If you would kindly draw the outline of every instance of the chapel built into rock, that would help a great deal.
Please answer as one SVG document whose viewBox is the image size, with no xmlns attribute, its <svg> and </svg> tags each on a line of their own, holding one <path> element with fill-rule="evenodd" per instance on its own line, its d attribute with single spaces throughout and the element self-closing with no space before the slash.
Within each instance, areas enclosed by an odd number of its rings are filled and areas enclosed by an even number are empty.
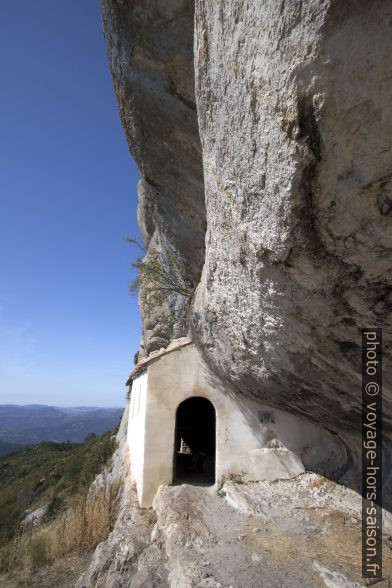
<svg viewBox="0 0 392 588">
<path fill-rule="evenodd" d="M 128 380 L 130 387 L 130 405 L 128 429 L 128 441 L 131 463 L 131 474 L 136 487 L 140 506 L 149 508 L 160 485 L 185 483 L 218 487 L 227 479 L 254 481 L 292 478 L 308 469 L 319 470 L 332 459 L 337 463 L 346 457 L 336 445 L 335 441 L 327 431 L 308 421 L 283 411 L 271 408 L 244 396 L 234 396 L 224 390 L 208 369 L 193 343 L 187 337 L 175 341 L 166 349 L 155 352 L 138 364 Z"/>
</svg>

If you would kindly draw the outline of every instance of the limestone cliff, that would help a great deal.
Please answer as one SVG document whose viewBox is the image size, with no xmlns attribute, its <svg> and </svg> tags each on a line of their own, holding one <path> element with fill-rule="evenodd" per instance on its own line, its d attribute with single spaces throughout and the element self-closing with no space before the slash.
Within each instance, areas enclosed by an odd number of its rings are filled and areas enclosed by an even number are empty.
<svg viewBox="0 0 392 588">
<path fill-rule="evenodd" d="M 392 109 L 392 4 L 387 0 L 245 0 L 102 0 L 104 31 L 123 126 L 140 172 L 138 217 L 148 251 L 156 251 L 170 273 L 170 255 L 176 256 L 182 281 L 195 291 L 193 298 L 172 294 L 153 306 L 140 299 L 143 322 L 142 355 L 149 354 L 188 334 L 214 375 L 214 383 L 235 399 L 242 395 L 309 419 L 322 428 L 336 449 L 325 478 L 315 473 L 303 473 L 292 479 L 242 483 L 227 480 L 217 491 L 187 485 L 159 487 L 152 510 L 138 508 L 129 470 L 125 415 L 110 476 L 123 478 L 117 521 L 107 541 L 99 545 L 88 569 L 78 582 L 79 588 L 122 586 L 220 587 L 225 586 L 360 586 L 361 505 L 357 482 L 361 400 L 361 327 L 384 328 L 384 486 L 390 488 L 392 403 L 391 384 Z M 384 512 L 384 578 L 392 574 L 390 513 Z M 383 503 L 390 511 L 392 495 L 386 490 Z M 335 484 L 333 478 L 345 481 L 346 486 Z"/>
<path fill-rule="evenodd" d="M 162 2 L 154 0 L 140 1 L 102 0 L 102 9 L 104 29 L 110 64 L 123 125 L 134 158 L 140 169 L 138 218 L 147 249 L 158 249 L 163 257 L 168 254 L 175 256 L 184 280 L 193 288 L 198 284 L 204 260 L 204 242 L 206 225 L 201 147 L 199 139 L 194 87 L 193 50 L 194 8 L 189 0 Z M 142 351 L 150 352 L 165 346 L 174 338 L 186 335 L 188 327 L 189 302 L 181 296 L 169 296 L 162 306 L 144 305 L 141 297 L 140 303 L 143 320 L 143 334 Z"/>
<path fill-rule="evenodd" d="M 206 257 L 192 318 L 194 337 L 210 365 L 235 389 L 268 398 L 272 404 L 299 412 L 340 431 L 357 429 L 360 421 L 361 327 L 384 326 L 384 431 L 391 436 L 391 374 L 390 367 L 392 204 L 391 100 L 392 96 L 390 53 L 392 49 L 391 25 L 392 5 L 387 1 L 345 1 L 277 2 L 273 0 L 223 3 L 197 0 L 195 23 L 195 64 L 197 109 L 202 146 L 207 216 Z"/>
<path fill-rule="evenodd" d="M 169 250 L 179 257 L 184 280 L 198 287 L 192 303 L 170 296 L 161 307 L 143 309 L 143 345 L 148 353 L 191 330 L 192 337 L 210 367 L 231 391 L 263 399 L 265 403 L 298 413 L 348 435 L 358 430 L 360 407 L 360 328 L 384 326 L 384 433 L 391 436 L 392 400 L 390 382 L 392 160 L 391 155 L 392 120 L 391 97 L 392 4 L 387 0 L 313 0 L 309 2 L 264 0 L 218 2 L 211 0 L 102 0 L 105 36 L 123 125 L 142 177 L 139 187 L 139 220 L 148 246 L 164 252 Z"/>
</svg>

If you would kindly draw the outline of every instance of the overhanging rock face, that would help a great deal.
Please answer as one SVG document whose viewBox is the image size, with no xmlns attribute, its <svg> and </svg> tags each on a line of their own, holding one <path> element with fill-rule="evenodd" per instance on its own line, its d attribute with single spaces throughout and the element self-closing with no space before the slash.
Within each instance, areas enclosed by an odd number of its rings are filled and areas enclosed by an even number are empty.
<svg viewBox="0 0 392 588">
<path fill-rule="evenodd" d="M 163 243 L 179 255 L 185 277 L 199 285 L 191 307 L 169 301 L 161 308 L 142 308 L 145 346 L 151 351 L 186 333 L 190 312 L 194 343 L 226 395 L 243 396 L 308 418 L 352 439 L 360 429 L 360 328 L 384 326 L 384 434 L 390 438 L 392 413 L 390 345 L 391 315 L 392 113 L 391 109 L 392 39 L 390 28 L 392 5 L 388 0 L 335 2 L 322 0 L 279 2 L 272 0 L 234 0 L 225 4 L 211 0 L 132 0 L 103 0 L 104 28 L 123 124 L 142 175 L 140 219 L 148 244 Z M 205 221 L 207 228 L 204 253 Z"/>
<path fill-rule="evenodd" d="M 203 159 L 207 213 L 206 259 L 193 313 L 193 338 L 211 367 L 227 385 L 317 420 L 337 431 L 359 431 L 361 403 L 361 327 L 384 327 L 384 434 L 391 436 L 391 379 L 392 153 L 391 149 L 392 115 L 392 64 L 391 5 L 390 1 L 363 2 L 277 2 L 273 0 L 221 3 L 210 0 L 196 0 L 195 51 L 196 94 Z"/>
<path fill-rule="evenodd" d="M 192 290 L 199 281 L 204 259 L 204 242 L 206 225 L 202 162 L 194 90 L 193 48 L 194 4 L 192 0 L 161 1 L 157 0 L 130 1 L 126 0 L 102 0 L 103 24 L 111 69 L 122 122 L 132 153 L 141 173 L 139 185 L 139 223 L 147 247 L 174 256 L 182 279 Z M 143 336 L 142 351 L 148 353 L 168 344 L 173 339 L 187 334 L 189 307 L 188 301 L 182 297 L 171 295 L 160 305 L 145 304 L 141 296 L 140 303 L 143 320 Z"/>
</svg>

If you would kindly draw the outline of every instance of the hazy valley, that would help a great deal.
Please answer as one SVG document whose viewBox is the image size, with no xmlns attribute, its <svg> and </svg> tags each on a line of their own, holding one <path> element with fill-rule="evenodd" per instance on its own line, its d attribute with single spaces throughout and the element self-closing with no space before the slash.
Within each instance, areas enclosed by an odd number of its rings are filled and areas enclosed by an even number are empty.
<svg viewBox="0 0 392 588">
<path fill-rule="evenodd" d="M 90 432 L 99 435 L 115 427 L 119 422 L 124 409 L 118 408 L 84 407 L 57 407 L 31 404 L 33 405 L 0 405 L 0 457 L 28 446 L 44 441 L 63 443 L 68 441 L 72 443 L 81 443 Z"/>
</svg>

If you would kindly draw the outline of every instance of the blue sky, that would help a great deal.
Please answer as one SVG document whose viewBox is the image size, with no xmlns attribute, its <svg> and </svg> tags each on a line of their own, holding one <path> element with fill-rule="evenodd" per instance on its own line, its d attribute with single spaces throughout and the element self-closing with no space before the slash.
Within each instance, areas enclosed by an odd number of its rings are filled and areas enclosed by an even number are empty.
<svg viewBox="0 0 392 588">
<path fill-rule="evenodd" d="M 126 391 L 124 383 L 131 368 L 140 337 L 140 320 L 136 300 L 129 295 L 128 286 L 132 278 L 131 263 L 135 253 L 123 240 L 124 236 L 138 234 L 136 218 L 138 172 L 129 152 L 119 119 L 104 44 L 98 0 L 1 0 L 0 5 L 0 291 L 0 403 L 42 403 L 56 405 L 82 405 L 123 406 Z"/>
</svg>

